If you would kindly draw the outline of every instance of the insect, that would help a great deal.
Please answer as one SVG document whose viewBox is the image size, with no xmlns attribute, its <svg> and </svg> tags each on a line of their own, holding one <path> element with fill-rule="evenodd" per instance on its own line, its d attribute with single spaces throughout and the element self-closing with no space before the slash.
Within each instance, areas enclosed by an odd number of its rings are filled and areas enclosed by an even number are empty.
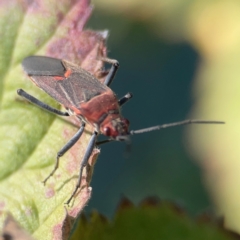
<svg viewBox="0 0 240 240">
<path fill-rule="evenodd" d="M 81 185 L 82 173 L 95 146 L 97 137 L 101 133 L 109 138 L 101 143 L 117 140 L 118 141 L 128 141 L 131 135 L 143 133 L 158 130 L 164 128 L 187 124 L 222 124 L 225 122 L 217 121 L 185 120 L 178 122 L 155 126 L 142 129 L 129 131 L 129 121 L 122 116 L 120 109 L 122 105 L 132 98 L 132 94 L 128 93 L 123 97 L 118 100 L 114 92 L 109 87 L 114 78 L 119 67 L 119 61 L 107 58 L 102 58 L 102 61 L 112 64 L 109 72 L 105 79 L 104 83 L 102 83 L 90 73 L 76 65 L 67 61 L 43 56 L 31 56 L 24 59 L 22 63 L 24 70 L 33 82 L 58 102 L 65 107 L 66 111 L 64 112 L 54 108 L 46 104 L 25 92 L 24 90 L 18 88 L 17 92 L 20 96 L 26 99 L 30 102 L 48 111 L 61 116 L 66 116 L 75 115 L 81 123 L 81 126 L 77 132 L 62 148 L 57 154 L 55 165 L 53 169 L 43 182 L 45 184 L 51 176 L 53 176 L 59 165 L 59 160 L 80 138 L 84 130 L 86 124 L 92 125 L 94 129 L 84 156 L 81 163 L 78 180 L 75 188 L 66 204 L 69 204 L 77 192 Z"/>
</svg>

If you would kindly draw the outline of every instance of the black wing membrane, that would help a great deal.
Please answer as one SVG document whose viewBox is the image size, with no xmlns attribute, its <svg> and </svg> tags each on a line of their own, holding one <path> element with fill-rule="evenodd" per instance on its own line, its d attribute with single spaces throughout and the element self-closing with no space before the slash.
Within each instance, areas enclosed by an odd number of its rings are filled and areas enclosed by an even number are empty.
<svg viewBox="0 0 240 240">
<path fill-rule="evenodd" d="M 43 76 L 64 76 L 64 74 L 66 70 L 61 60 L 53 58 L 42 56 L 29 56 L 23 60 L 22 65 L 25 72 L 30 76 L 36 76 L 34 75 Z"/>
<path fill-rule="evenodd" d="M 55 65 L 60 69 L 59 63 L 64 67 L 64 71 L 71 69 L 71 74 L 66 78 L 62 78 L 62 80 L 57 80 L 56 76 L 62 76 L 54 73 L 58 70 L 53 70 L 54 74 L 49 71 L 51 67 L 47 66 L 44 68 L 42 64 L 41 70 L 44 72 L 48 72 L 52 75 L 45 74 L 47 75 L 38 74 L 40 75 L 30 75 L 29 71 L 33 72 L 33 69 L 27 70 L 23 63 L 24 70 L 29 74 L 32 80 L 36 85 L 47 93 L 57 101 L 63 105 L 68 108 L 74 107 L 79 108 L 81 102 L 86 102 L 95 96 L 99 95 L 109 90 L 107 86 L 98 81 L 94 76 L 85 70 L 75 65 L 61 60 L 55 59 L 50 58 L 51 62 L 56 60 Z M 45 57 L 38 57 L 36 58 L 47 58 Z"/>
</svg>

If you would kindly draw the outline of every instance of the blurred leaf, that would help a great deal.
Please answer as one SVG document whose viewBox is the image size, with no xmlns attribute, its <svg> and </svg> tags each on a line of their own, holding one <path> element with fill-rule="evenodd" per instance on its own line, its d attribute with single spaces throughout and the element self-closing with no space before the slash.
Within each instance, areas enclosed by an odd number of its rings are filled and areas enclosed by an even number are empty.
<svg viewBox="0 0 240 240">
<path fill-rule="evenodd" d="M 146 239 L 152 239 L 150 240 L 159 239 L 169 240 L 176 239 L 183 240 L 191 239 L 198 240 L 206 239 L 213 240 L 236 239 L 237 236 L 222 229 L 215 223 L 209 220 L 203 221 L 194 221 L 187 216 L 181 208 L 169 202 L 160 202 L 152 197 L 143 201 L 139 207 L 134 207 L 133 204 L 126 199 L 122 200 L 117 213 L 112 222 L 108 222 L 104 217 L 95 212 L 91 216 L 90 222 L 88 222 L 84 216 L 82 216 L 76 227 L 76 229 L 73 235 L 70 239 L 73 240 L 82 239 L 86 240 L 95 239 L 139 239 L 137 240 Z"/>
<path fill-rule="evenodd" d="M 171 1 L 165 0 L 153 1 L 150 3 L 143 0 L 118 1 L 94 0 L 99 8 L 103 9 L 113 15 L 119 14 L 124 18 L 133 18 L 148 24 L 151 29 L 161 36 L 167 36 L 169 41 L 185 41 L 191 45 L 197 52 L 200 56 L 198 70 L 195 74 L 196 78 L 193 87 L 193 98 L 194 104 L 191 115 L 194 118 L 221 120 L 226 121 L 226 126 L 207 126 L 203 132 L 201 128 L 191 128 L 188 132 L 189 140 L 185 139 L 185 145 L 188 150 L 202 168 L 203 181 L 207 188 L 218 213 L 225 216 L 227 226 L 240 232 L 239 222 L 240 218 L 239 204 L 240 200 L 240 193 L 239 189 L 240 181 L 239 175 L 240 163 L 240 153 L 239 149 L 240 135 L 240 83 L 240 70 L 239 66 L 240 56 L 240 2 L 237 0 L 187 0 Z"/>
</svg>

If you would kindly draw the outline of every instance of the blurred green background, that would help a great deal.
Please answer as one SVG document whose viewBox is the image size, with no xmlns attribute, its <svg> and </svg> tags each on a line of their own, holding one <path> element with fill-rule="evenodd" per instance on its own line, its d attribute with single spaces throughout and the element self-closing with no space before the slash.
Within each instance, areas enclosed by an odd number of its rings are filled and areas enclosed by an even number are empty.
<svg viewBox="0 0 240 240">
<path fill-rule="evenodd" d="M 119 97 L 130 91 L 135 97 L 123 107 L 123 115 L 131 121 L 131 129 L 137 129 L 149 126 L 192 118 L 227 121 L 227 125 L 197 125 L 168 129 L 142 135 L 134 136 L 132 140 L 132 148 L 128 158 L 124 158 L 127 149 L 123 143 L 110 143 L 101 147 L 102 151 L 95 169 L 92 184 L 94 194 L 85 211 L 89 212 L 94 208 L 107 216 L 111 217 L 121 196 L 124 195 L 137 203 L 147 196 L 154 195 L 164 199 L 169 199 L 182 205 L 192 214 L 197 214 L 210 209 L 215 209 L 219 215 L 224 215 L 227 226 L 240 231 L 239 221 L 240 217 L 240 154 L 239 150 L 240 140 L 240 66 L 240 2 L 236 0 L 157 0 L 149 1 L 135 0 L 121 1 L 93 0 L 95 9 L 87 27 L 100 30 L 109 29 L 108 43 L 109 57 L 119 60 L 120 68 L 112 87 Z"/>
</svg>

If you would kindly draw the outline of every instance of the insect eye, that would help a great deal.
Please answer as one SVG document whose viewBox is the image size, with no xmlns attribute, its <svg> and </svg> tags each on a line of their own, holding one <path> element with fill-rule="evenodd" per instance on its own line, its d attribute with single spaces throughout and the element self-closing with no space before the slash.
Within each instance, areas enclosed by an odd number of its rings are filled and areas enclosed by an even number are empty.
<svg viewBox="0 0 240 240">
<path fill-rule="evenodd" d="M 123 125 L 127 125 L 127 127 L 130 123 L 128 119 L 124 119 L 121 121 L 125 124 Z"/>
<path fill-rule="evenodd" d="M 106 127 L 102 130 L 104 131 L 104 135 L 109 136 L 110 136 L 111 132 L 110 128 L 108 127 Z"/>
</svg>

